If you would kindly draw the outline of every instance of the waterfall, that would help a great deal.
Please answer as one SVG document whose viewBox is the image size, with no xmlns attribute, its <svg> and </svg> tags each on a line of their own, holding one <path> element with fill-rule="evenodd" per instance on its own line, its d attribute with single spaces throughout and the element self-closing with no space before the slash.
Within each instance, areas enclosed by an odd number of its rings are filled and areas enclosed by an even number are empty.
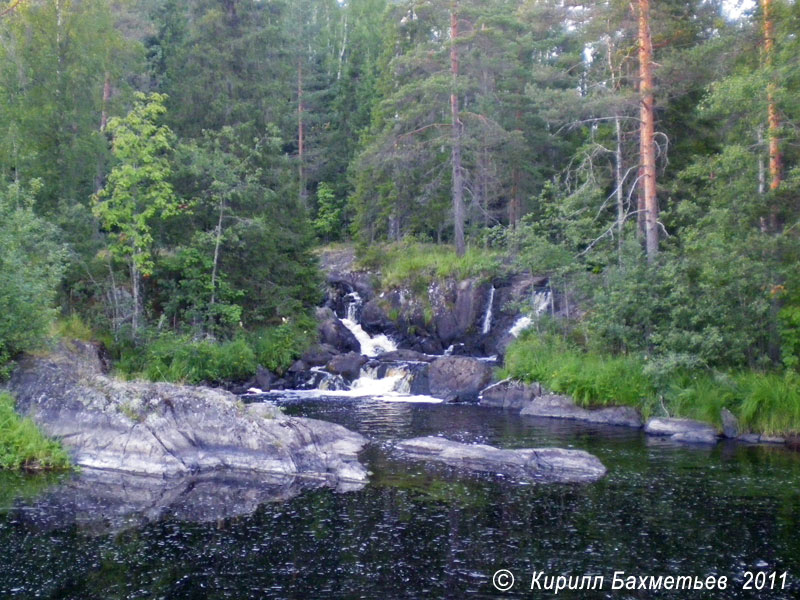
<svg viewBox="0 0 800 600">
<path fill-rule="evenodd" d="M 521 332 L 528 328 L 533 324 L 533 320 L 528 316 L 520 316 L 514 323 L 509 332 L 515 338 L 519 336 Z"/>
<path fill-rule="evenodd" d="M 539 316 L 545 313 L 552 306 L 552 293 L 548 286 L 548 289 L 534 291 L 532 298 L 533 313 L 535 316 Z"/>
<path fill-rule="evenodd" d="M 397 344 L 387 336 L 383 334 L 371 336 L 363 329 L 359 323 L 359 313 L 364 302 L 356 291 L 346 295 L 344 299 L 349 300 L 346 305 L 346 317 L 340 320 L 350 332 L 351 331 L 358 341 L 360 345 L 361 353 L 369 357 L 374 357 L 387 352 L 391 352 L 397 350 Z"/>
<path fill-rule="evenodd" d="M 515 321 L 508 333 L 514 337 L 517 337 L 526 329 L 533 325 L 536 319 L 548 311 L 553 308 L 553 298 L 551 289 L 549 287 L 545 289 L 534 290 L 531 297 L 532 310 L 530 314 L 521 316 Z"/>
<path fill-rule="evenodd" d="M 483 322 L 482 332 L 484 335 L 488 334 L 491 328 L 493 305 L 495 293 L 496 290 L 493 284 L 490 291 L 488 304 L 486 310 Z"/>
</svg>

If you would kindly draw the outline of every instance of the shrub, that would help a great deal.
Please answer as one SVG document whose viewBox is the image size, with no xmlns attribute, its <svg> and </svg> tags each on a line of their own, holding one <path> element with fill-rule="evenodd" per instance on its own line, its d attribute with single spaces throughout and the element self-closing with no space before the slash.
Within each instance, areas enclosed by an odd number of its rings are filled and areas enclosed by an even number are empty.
<svg viewBox="0 0 800 600">
<path fill-rule="evenodd" d="M 42 341 L 50 329 L 55 313 L 53 306 L 56 288 L 64 268 L 64 249 L 55 243 L 56 235 L 54 228 L 33 213 L 33 196 L 38 186 L 33 184 L 33 191 L 27 191 L 14 184 L 0 191 L 0 296 L 0 379 L 7 375 L 7 361 L 19 353 L 33 348 Z"/>
</svg>

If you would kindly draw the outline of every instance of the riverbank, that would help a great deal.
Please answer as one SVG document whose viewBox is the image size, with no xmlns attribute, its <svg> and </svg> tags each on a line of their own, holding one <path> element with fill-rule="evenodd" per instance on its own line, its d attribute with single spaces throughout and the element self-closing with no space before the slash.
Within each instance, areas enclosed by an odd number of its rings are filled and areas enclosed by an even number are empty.
<svg viewBox="0 0 800 600">
<path fill-rule="evenodd" d="M 10 394 L 3 392 L 0 396 L 0 470 L 23 470 L 27 471 L 62 470 L 67 470 L 71 468 L 68 455 L 57 441 L 45 437 L 39 430 L 31 419 L 20 417 L 15 410 L 15 400 Z"/>
<path fill-rule="evenodd" d="M 667 416 L 692 419 L 708 423 L 721 430 L 723 408 L 735 416 L 741 431 L 776 437 L 787 437 L 800 434 L 800 377 L 793 371 L 782 372 L 687 370 L 662 371 L 656 368 L 643 357 L 620 355 L 614 356 L 584 351 L 554 336 L 541 336 L 529 330 L 509 347 L 501 374 L 530 383 L 537 382 L 556 393 L 571 396 L 579 406 L 590 407 L 621 405 L 636 407 L 644 417 Z"/>
</svg>

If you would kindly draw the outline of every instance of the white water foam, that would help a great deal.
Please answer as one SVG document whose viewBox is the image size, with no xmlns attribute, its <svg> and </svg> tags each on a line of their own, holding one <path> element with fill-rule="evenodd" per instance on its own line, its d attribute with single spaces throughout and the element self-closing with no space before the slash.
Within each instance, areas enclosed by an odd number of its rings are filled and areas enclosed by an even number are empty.
<svg viewBox="0 0 800 600">
<path fill-rule="evenodd" d="M 361 345 L 361 353 L 369 357 L 374 357 L 387 352 L 397 351 L 397 344 L 387 336 L 382 334 L 372 337 L 356 322 L 348 318 L 340 319 L 347 329 L 351 331 Z"/>
<path fill-rule="evenodd" d="M 519 336 L 524 330 L 528 328 L 533 324 L 533 320 L 528 316 L 520 316 L 515 322 L 509 331 L 510 334 L 515 338 Z"/>
<path fill-rule="evenodd" d="M 264 393 L 263 395 L 271 399 L 285 398 L 292 399 L 311 399 L 320 397 L 357 398 L 371 398 L 378 401 L 398 403 L 421 403 L 438 404 L 444 401 L 441 399 L 423 395 L 412 395 L 395 392 L 386 392 L 376 395 L 368 385 L 367 387 L 339 391 L 321 390 L 317 389 L 309 390 L 277 390 Z"/>
</svg>

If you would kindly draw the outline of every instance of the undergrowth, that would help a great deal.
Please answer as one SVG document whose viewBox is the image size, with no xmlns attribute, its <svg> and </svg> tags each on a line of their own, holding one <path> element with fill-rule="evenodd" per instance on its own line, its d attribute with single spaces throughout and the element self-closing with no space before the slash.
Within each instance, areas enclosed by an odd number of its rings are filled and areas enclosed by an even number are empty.
<svg viewBox="0 0 800 600">
<path fill-rule="evenodd" d="M 15 403 L 13 397 L 6 393 L 0 393 L 0 469 L 23 470 L 66 470 L 71 468 L 69 459 L 67 454 L 58 442 L 47 438 L 41 433 L 31 419 L 20 417 L 14 410 Z"/>
<path fill-rule="evenodd" d="M 772 435 L 800 433 L 800 375 L 793 371 L 782 372 L 690 370 L 683 369 L 665 373 L 654 373 L 644 358 L 632 355 L 609 355 L 587 351 L 569 344 L 555 336 L 538 336 L 534 331 L 525 333 L 508 348 L 503 374 L 527 382 L 537 381 L 554 392 L 571 396 L 579 404 L 584 406 L 627 405 L 639 408 L 644 416 L 667 416 L 691 418 L 711 423 L 719 427 L 721 410 L 727 407 L 738 419 L 743 430 Z"/>
</svg>

